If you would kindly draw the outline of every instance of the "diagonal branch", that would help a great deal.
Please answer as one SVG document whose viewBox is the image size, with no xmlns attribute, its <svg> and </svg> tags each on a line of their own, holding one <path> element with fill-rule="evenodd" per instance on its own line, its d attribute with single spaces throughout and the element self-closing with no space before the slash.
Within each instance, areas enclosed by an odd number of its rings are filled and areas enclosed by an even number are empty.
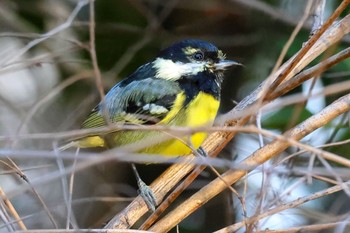
<svg viewBox="0 0 350 233">
<path fill-rule="evenodd" d="M 224 228 L 214 232 L 217 233 L 235 232 L 238 230 L 248 223 L 253 223 L 259 220 L 272 215 L 283 211 L 292 208 L 299 206 L 303 204 L 319 198 L 321 198 L 336 192 L 343 190 L 343 185 L 349 185 L 350 183 L 350 182 L 344 182 L 346 183 L 336 185 L 334 186 L 304 197 L 296 199 L 296 200 L 286 203 L 271 209 L 261 214 L 256 215 L 249 218 L 243 221 Z"/>
<path fill-rule="evenodd" d="M 240 169 L 227 171 L 219 178 L 217 178 L 204 187 L 202 189 L 185 201 L 171 212 L 156 223 L 150 230 L 156 232 L 167 232 L 175 226 L 182 220 L 206 203 L 209 200 L 227 188 L 226 183 L 233 184 L 247 174 L 247 172 L 252 170 L 258 166 L 282 152 L 290 146 L 294 144 L 293 141 L 298 141 L 315 130 L 323 126 L 342 114 L 350 110 L 350 93 L 334 102 L 317 114 L 309 118 L 295 127 L 283 134 L 285 140 L 277 139 L 256 151 L 250 156 L 237 165 Z"/>
<path fill-rule="evenodd" d="M 277 78 L 271 85 L 271 89 L 274 89 L 281 84 L 288 74 L 292 73 L 291 72 L 298 64 L 307 52 L 315 45 L 318 40 L 322 35 L 332 24 L 339 16 L 348 5 L 350 2 L 350 0 L 343 0 L 342 2 L 334 12 L 328 19 L 320 29 L 313 35 L 299 52 L 292 60 L 287 67 Z"/>
</svg>

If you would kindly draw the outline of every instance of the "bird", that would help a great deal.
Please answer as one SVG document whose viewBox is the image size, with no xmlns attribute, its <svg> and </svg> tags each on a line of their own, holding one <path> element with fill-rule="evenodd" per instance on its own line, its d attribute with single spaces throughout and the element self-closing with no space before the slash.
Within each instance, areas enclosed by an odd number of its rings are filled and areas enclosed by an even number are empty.
<svg viewBox="0 0 350 233">
<path fill-rule="evenodd" d="M 109 90 L 102 101 L 94 108 L 83 122 L 81 128 L 88 129 L 112 125 L 148 125 L 165 126 L 198 127 L 212 126 L 220 105 L 221 89 L 225 69 L 241 64 L 232 60 L 227 60 L 223 52 L 213 44 L 199 39 L 187 39 L 175 43 L 169 47 L 162 50 L 154 59 L 138 68 L 132 73 Z M 146 140 L 148 145 L 136 152 L 168 156 L 183 156 L 191 153 L 193 149 L 201 149 L 200 146 L 207 136 L 207 132 L 195 132 L 191 134 L 174 137 L 161 130 L 118 130 L 111 132 L 93 134 L 74 140 L 74 146 L 82 148 L 102 147 L 108 149 L 138 143 Z M 138 181 L 139 189 L 143 188 L 144 183 L 139 183 L 139 177 L 135 165 L 132 165 Z M 147 204 L 150 208 L 154 209 L 155 200 Z M 147 200 L 148 193 L 142 196 Z"/>
</svg>

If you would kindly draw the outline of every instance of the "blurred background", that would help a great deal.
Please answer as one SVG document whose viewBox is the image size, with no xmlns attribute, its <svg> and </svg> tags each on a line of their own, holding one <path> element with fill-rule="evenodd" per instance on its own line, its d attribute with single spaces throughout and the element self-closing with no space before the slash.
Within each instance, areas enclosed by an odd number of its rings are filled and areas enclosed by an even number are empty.
<svg viewBox="0 0 350 233">
<path fill-rule="evenodd" d="M 67 191 L 73 160 L 57 156 L 57 159 L 49 159 L 39 152 L 54 150 L 63 142 L 60 137 L 47 136 L 43 133 L 56 133 L 78 129 L 82 121 L 100 99 L 89 51 L 89 34 L 90 18 L 88 1 L 66 0 L 62 1 L 46 0 L 1 0 L 0 5 L 0 114 L 0 151 L 0 186 L 12 203 L 28 228 L 63 228 L 67 226 L 81 228 L 102 227 L 113 214 L 123 209 L 137 193 L 135 179 L 127 163 L 106 163 L 82 169 L 75 173 L 72 201 Z M 139 66 L 153 59 L 160 50 L 181 39 L 196 38 L 212 42 L 225 52 L 228 59 L 236 60 L 244 65 L 228 71 L 223 86 L 220 114 L 224 114 L 253 90 L 270 74 L 283 47 L 305 11 L 307 0 L 201 0 L 120 0 L 116 1 L 96 0 L 94 4 L 95 10 L 95 41 L 98 65 L 102 74 L 104 91 L 108 91 L 112 86 L 132 72 Z M 256 213 L 262 212 L 283 202 L 289 201 L 327 187 L 328 183 L 309 179 L 301 171 L 309 166 L 312 155 L 305 153 L 293 158 L 281 160 L 298 151 L 290 148 L 276 160 L 272 161 L 248 175 L 247 179 L 235 187 L 246 200 L 244 213 L 241 203 L 228 191 L 220 195 L 183 221 L 180 225 L 180 232 L 211 232 L 232 224 Z M 344 219 L 350 208 L 343 204 L 349 202 L 349 197 L 344 193 L 310 202 L 302 207 L 265 218 L 256 225 L 256 229 L 276 229 L 321 222 L 331 217 L 335 220 Z M 274 110 L 262 115 L 263 127 L 280 133 L 317 112 L 339 96 L 334 95 L 330 97 L 321 96 L 307 102 Z M 346 116 L 305 138 L 306 143 L 316 146 L 349 138 Z M 240 160 L 259 148 L 258 135 L 240 133 L 222 153 L 221 158 Z M 348 80 L 350 62 L 343 62 L 325 73 L 316 81 L 306 83 L 292 93 L 308 93 L 310 89 L 319 90 L 330 84 Z M 309 37 L 313 18 L 309 17 L 287 53 L 286 60 L 296 53 Z M 214 174 L 209 169 L 178 199 L 179 203 L 214 178 Z M 139 165 L 141 175 L 148 184 L 155 179 L 166 166 Z M 2 203 L 0 213 L 0 232 L 7 232 L 18 228 Z M 328 17 L 341 1 L 326 1 L 324 17 Z M 330 148 L 330 151 L 349 157 L 349 144 Z M 348 46 L 350 39 L 346 38 L 321 59 Z M 341 167 L 336 170 L 344 180 L 350 175 Z M 323 164 L 312 170 L 327 176 Z M 23 171 L 30 184 L 22 179 L 14 163 Z M 72 212 L 67 207 L 71 200 Z M 58 176 L 66 171 L 67 177 Z M 13 163 L 5 157 L 13 158 Z"/>
</svg>

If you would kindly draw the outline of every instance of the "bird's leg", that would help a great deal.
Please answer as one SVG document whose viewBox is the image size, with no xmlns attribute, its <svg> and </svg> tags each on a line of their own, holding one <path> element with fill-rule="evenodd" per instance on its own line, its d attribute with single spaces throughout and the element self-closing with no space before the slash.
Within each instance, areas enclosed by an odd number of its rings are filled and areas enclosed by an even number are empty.
<svg viewBox="0 0 350 233">
<path fill-rule="evenodd" d="M 204 157 L 208 157 L 208 154 L 203 147 L 200 146 L 197 150 L 198 154 Z"/>
<path fill-rule="evenodd" d="M 150 187 L 144 183 L 140 177 L 138 172 L 134 163 L 132 163 L 132 168 L 135 175 L 136 176 L 137 184 L 139 188 L 139 193 L 141 197 L 142 197 L 146 204 L 149 209 L 150 210 L 154 212 L 157 205 L 156 197 Z"/>
</svg>

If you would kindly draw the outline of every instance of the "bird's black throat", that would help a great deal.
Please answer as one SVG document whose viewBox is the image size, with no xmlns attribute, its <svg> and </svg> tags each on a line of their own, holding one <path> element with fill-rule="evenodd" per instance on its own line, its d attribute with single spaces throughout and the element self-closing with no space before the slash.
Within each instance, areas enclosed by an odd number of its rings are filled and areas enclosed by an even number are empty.
<svg viewBox="0 0 350 233">
<path fill-rule="evenodd" d="M 215 99 L 220 100 L 221 84 L 223 80 L 223 75 L 220 71 L 220 73 L 212 73 L 207 71 L 203 71 L 196 74 L 196 75 L 184 77 L 176 81 L 179 83 L 181 89 L 185 91 L 186 98 L 185 102 L 185 106 L 186 105 L 192 101 L 200 92 L 203 92 L 212 95 Z"/>
</svg>

